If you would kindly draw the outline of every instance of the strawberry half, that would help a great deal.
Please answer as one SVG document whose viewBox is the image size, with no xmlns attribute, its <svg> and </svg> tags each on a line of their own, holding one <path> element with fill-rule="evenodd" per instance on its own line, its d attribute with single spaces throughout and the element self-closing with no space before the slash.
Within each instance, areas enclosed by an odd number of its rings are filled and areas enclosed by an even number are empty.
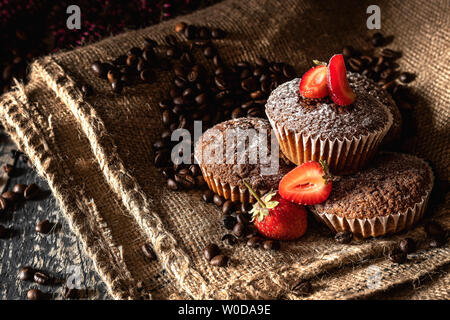
<svg viewBox="0 0 450 320">
<path fill-rule="evenodd" d="M 320 65 L 315 67 L 314 67 L 309 70 L 305 73 L 301 79 L 300 84 L 300 94 L 305 98 L 322 98 L 328 95 L 327 82 L 327 69 L 326 65 Z"/>
<path fill-rule="evenodd" d="M 343 56 L 342 54 L 335 54 L 330 60 L 328 65 L 327 76 L 327 81 L 328 89 L 330 96 L 335 103 L 340 106 L 346 106 L 354 102 L 356 96 L 349 84 L 347 77 L 347 73 Z"/>
<path fill-rule="evenodd" d="M 312 205 L 324 202 L 328 197 L 332 188 L 332 183 L 331 178 L 328 172 L 328 168 L 326 162 L 322 161 L 320 163 L 315 161 L 309 161 L 297 167 L 285 175 L 280 182 L 279 187 L 279 194 L 285 199 L 299 204 L 308 205 Z"/>
<path fill-rule="evenodd" d="M 257 204 L 254 204 L 253 208 L 250 212 L 253 216 L 252 221 L 260 233 L 267 238 L 279 240 L 294 240 L 304 235 L 307 229 L 307 213 L 305 207 L 283 199 L 277 192 L 271 192 L 259 198 L 248 185 L 244 182 L 247 187 L 252 194 L 257 200 Z"/>
</svg>

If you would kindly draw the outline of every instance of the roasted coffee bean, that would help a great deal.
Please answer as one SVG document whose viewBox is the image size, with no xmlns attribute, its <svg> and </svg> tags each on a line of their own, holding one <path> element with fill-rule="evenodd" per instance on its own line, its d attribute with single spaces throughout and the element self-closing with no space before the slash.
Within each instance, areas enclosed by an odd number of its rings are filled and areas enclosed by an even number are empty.
<svg viewBox="0 0 450 320">
<path fill-rule="evenodd" d="M 213 62 L 214 66 L 219 67 L 223 65 L 223 63 L 219 55 L 215 55 L 213 58 Z"/>
<path fill-rule="evenodd" d="M 202 199 L 206 202 L 209 203 L 213 201 L 214 194 L 211 190 L 207 189 L 209 190 L 205 190 L 202 195 Z"/>
<path fill-rule="evenodd" d="M 200 27 L 197 31 L 198 36 L 197 37 L 201 39 L 209 39 L 211 36 L 211 34 L 208 28 L 204 27 Z"/>
<path fill-rule="evenodd" d="M 195 185 L 195 178 L 194 178 L 190 175 L 175 174 L 174 177 L 175 181 L 184 188 L 187 189 L 192 189 Z"/>
<path fill-rule="evenodd" d="M 441 225 L 438 222 L 434 221 L 429 221 L 424 225 L 424 229 L 427 234 L 428 237 L 433 238 L 442 238 L 444 237 L 446 232 L 445 231 Z"/>
<path fill-rule="evenodd" d="M 168 58 L 176 59 L 180 56 L 180 52 L 179 51 L 176 47 L 173 47 L 168 49 L 167 48 L 166 55 Z"/>
<path fill-rule="evenodd" d="M 6 210 L 8 205 L 7 200 L 1 197 L 0 198 L 0 210 L 2 211 Z"/>
<path fill-rule="evenodd" d="M 189 40 L 193 40 L 196 36 L 196 27 L 192 25 L 189 25 L 185 28 L 184 33 L 185 37 Z"/>
<path fill-rule="evenodd" d="M 233 234 L 237 237 L 243 237 L 245 234 L 245 225 L 241 223 L 237 223 L 233 228 Z"/>
<path fill-rule="evenodd" d="M 65 285 L 63 288 L 62 293 L 62 294 L 65 299 L 76 299 L 79 297 L 79 293 L 78 289 L 74 288 L 70 288 Z"/>
<path fill-rule="evenodd" d="M 136 65 L 138 61 L 138 57 L 136 55 L 130 54 L 132 55 L 128 55 L 126 61 L 126 65 L 132 67 L 136 66 Z"/>
<path fill-rule="evenodd" d="M 116 81 L 115 81 L 111 83 L 111 87 L 113 92 L 117 93 L 121 93 L 123 88 L 123 82 L 120 80 Z"/>
<path fill-rule="evenodd" d="M 22 196 L 23 196 L 25 191 L 27 187 L 27 185 L 18 183 L 19 184 L 16 184 L 13 188 L 13 192 L 18 194 Z"/>
<path fill-rule="evenodd" d="M 203 176 L 200 175 L 195 177 L 196 185 L 197 187 L 201 189 L 202 188 L 206 186 L 206 182 L 203 177 Z"/>
<path fill-rule="evenodd" d="M 342 51 L 343 56 L 348 59 L 352 57 L 354 53 L 354 48 L 351 46 L 348 45 L 344 47 Z"/>
<path fill-rule="evenodd" d="M 248 219 L 247 219 L 243 213 L 238 213 L 236 216 L 238 222 L 243 224 L 245 225 L 249 223 Z"/>
<path fill-rule="evenodd" d="M 386 48 L 382 50 L 380 54 L 384 57 L 390 59 L 395 59 L 399 57 L 400 55 L 400 53 L 391 49 L 387 48 Z"/>
<path fill-rule="evenodd" d="M 183 65 L 188 66 L 192 65 L 193 64 L 193 60 L 191 55 L 187 52 L 183 52 L 180 57 L 180 61 Z"/>
<path fill-rule="evenodd" d="M 301 296 L 309 295 L 312 291 L 312 287 L 310 282 L 308 281 L 301 280 L 294 284 L 293 288 L 292 286 L 292 291 Z"/>
<path fill-rule="evenodd" d="M 174 180 L 170 178 L 171 179 L 167 179 L 167 185 L 169 189 L 175 191 L 179 189 L 178 185 L 177 184 Z"/>
<path fill-rule="evenodd" d="M 53 225 L 50 221 L 46 219 L 38 223 L 35 228 L 36 232 L 44 234 L 48 234 L 51 230 L 53 226 Z"/>
<path fill-rule="evenodd" d="M 223 204 L 225 200 L 224 199 L 224 198 L 217 194 L 214 194 L 213 198 L 213 202 L 216 206 L 221 207 Z"/>
<path fill-rule="evenodd" d="M 158 150 L 166 147 L 166 143 L 162 140 L 157 140 L 153 143 L 153 147 L 156 149 L 158 149 Z"/>
<path fill-rule="evenodd" d="M 5 164 L 3 167 L 3 171 L 9 176 L 11 175 L 14 169 L 14 167 L 13 166 L 9 164 Z"/>
<path fill-rule="evenodd" d="M 381 79 L 390 80 L 394 74 L 394 71 L 392 69 L 388 68 L 386 69 L 382 72 L 381 71 L 380 77 Z"/>
<path fill-rule="evenodd" d="M 141 246 L 141 249 L 144 255 L 151 261 L 155 260 L 157 258 L 155 253 L 152 247 L 149 243 L 146 243 Z"/>
<path fill-rule="evenodd" d="M 258 85 L 257 81 L 253 76 L 242 81 L 241 84 L 242 89 L 246 90 L 244 91 L 252 92 L 256 90 Z"/>
<path fill-rule="evenodd" d="M 0 239 L 4 239 L 8 237 L 9 235 L 9 230 L 2 225 L 0 225 Z"/>
<path fill-rule="evenodd" d="M 399 246 L 400 250 L 407 254 L 410 253 L 414 252 L 416 249 L 416 244 L 414 240 L 410 238 L 406 238 L 402 240 L 401 240 L 399 244 Z"/>
<path fill-rule="evenodd" d="M 184 22 L 181 21 L 179 22 L 175 25 L 175 32 L 180 33 L 184 32 L 185 28 L 186 30 L 187 24 Z"/>
<path fill-rule="evenodd" d="M 389 92 L 391 92 L 394 88 L 396 84 L 395 80 L 391 80 L 393 81 L 386 82 L 386 83 L 382 85 L 382 89 L 387 90 Z"/>
<path fill-rule="evenodd" d="M 51 280 L 49 276 L 43 272 L 39 271 L 38 271 L 34 273 L 33 279 L 35 283 L 42 285 L 46 285 L 50 284 Z"/>
<path fill-rule="evenodd" d="M 171 111 L 167 110 L 164 110 L 162 113 L 162 120 L 163 124 L 168 125 L 173 122 L 173 117 Z"/>
<path fill-rule="evenodd" d="M 279 241 L 275 240 L 267 240 L 263 242 L 263 248 L 266 250 L 279 250 L 281 246 Z"/>
<path fill-rule="evenodd" d="M 428 240 L 428 246 L 431 248 L 437 248 L 442 246 L 446 243 L 445 242 L 443 239 L 439 238 L 432 238 Z"/>
<path fill-rule="evenodd" d="M 193 164 L 189 166 L 189 170 L 193 176 L 197 176 L 201 174 L 201 171 L 199 166 L 195 164 Z"/>
<path fill-rule="evenodd" d="M 398 248 L 394 248 L 396 249 L 393 249 L 389 252 L 388 257 L 389 260 L 395 263 L 402 263 L 406 262 L 407 258 L 407 254 L 399 249 Z"/>
<path fill-rule="evenodd" d="M 356 57 L 354 57 L 349 59 L 348 58 L 348 63 L 350 67 L 352 70 L 357 72 L 361 70 L 363 66 L 363 61 L 360 59 Z"/>
<path fill-rule="evenodd" d="M 335 238 L 334 236 L 335 241 L 339 243 L 344 244 L 350 243 L 353 237 L 353 234 L 350 232 L 348 231 L 344 231 L 346 232 L 340 232 L 336 233 Z"/>
<path fill-rule="evenodd" d="M 296 72 L 294 68 L 290 65 L 287 64 L 283 66 L 283 75 L 288 79 L 292 79 L 296 77 Z"/>
<path fill-rule="evenodd" d="M 385 41 L 384 37 L 381 33 L 377 32 L 372 37 L 372 45 L 376 47 L 382 46 L 383 45 Z"/>
<path fill-rule="evenodd" d="M 108 71 L 107 76 L 108 81 L 111 83 L 115 81 L 119 80 L 120 76 L 120 74 L 119 70 L 115 69 L 112 69 Z"/>
<path fill-rule="evenodd" d="M 34 289 L 36 288 L 28 290 L 27 295 L 27 299 L 30 300 L 42 300 L 44 298 L 44 294 L 38 289 Z"/>
<path fill-rule="evenodd" d="M 227 256 L 219 254 L 220 255 L 217 255 L 209 261 L 212 266 L 220 266 L 218 267 L 226 266 L 229 260 Z"/>
<path fill-rule="evenodd" d="M 225 33 L 222 29 L 218 28 L 215 28 L 211 30 L 211 37 L 214 39 L 223 39 L 225 37 Z"/>
<path fill-rule="evenodd" d="M 240 207 L 240 211 L 243 213 L 247 213 L 252 209 L 252 205 L 249 203 L 242 203 Z"/>
<path fill-rule="evenodd" d="M 256 100 L 261 99 L 264 97 L 264 93 L 260 90 L 259 90 L 252 92 L 250 95 L 251 98 Z"/>
<path fill-rule="evenodd" d="M 88 97 L 92 95 L 93 91 L 92 87 L 86 84 L 85 84 L 81 86 L 81 90 L 83 97 Z"/>
<path fill-rule="evenodd" d="M 403 83 L 407 83 L 411 82 L 414 78 L 414 75 L 410 73 L 406 72 L 402 72 L 399 76 L 399 80 Z"/>
<path fill-rule="evenodd" d="M 216 256 L 220 254 L 220 250 L 219 248 L 216 244 L 210 243 L 212 244 L 208 244 L 204 249 L 204 254 L 205 258 L 209 261 L 215 257 Z"/>
<path fill-rule="evenodd" d="M 187 81 L 185 79 L 177 77 L 177 78 L 174 79 L 174 83 L 178 88 L 183 89 L 186 87 L 187 83 Z M 179 96 L 179 94 L 176 95 Z"/>
<path fill-rule="evenodd" d="M 268 64 L 268 60 L 263 57 L 260 57 L 256 58 L 255 62 L 257 66 L 265 68 Z"/>
<path fill-rule="evenodd" d="M 9 202 L 13 203 L 19 200 L 20 200 L 20 196 L 18 194 L 11 191 L 6 191 L 0 196 Z"/>
<path fill-rule="evenodd" d="M 154 40 L 149 38 L 145 38 L 144 41 L 145 47 L 146 49 L 153 48 L 158 46 L 158 43 Z"/>
<path fill-rule="evenodd" d="M 249 247 L 255 248 L 259 246 L 262 241 L 262 239 L 260 237 L 256 236 L 252 236 L 252 237 L 248 239 L 247 244 L 248 248 Z"/>
<path fill-rule="evenodd" d="M 201 105 L 207 103 L 208 99 L 208 98 L 207 94 L 203 93 L 200 94 L 195 97 L 195 102 L 199 105 Z"/>
<path fill-rule="evenodd" d="M 225 214 L 230 214 L 234 207 L 234 205 L 232 201 L 231 200 L 227 200 L 223 203 L 222 208 L 222 212 Z"/>
<path fill-rule="evenodd" d="M 228 230 L 233 230 L 233 229 L 237 222 L 236 218 L 230 215 L 226 214 L 223 218 L 222 220 L 224 228 L 226 228 Z"/>
<path fill-rule="evenodd" d="M 173 35 L 168 35 L 166 36 L 165 37 L 165 41 L 167 45 L 174 47 L 177 45 L 177 40 L 175 36 Z"/>
<path fill-rule="evenodd" d="M 208 46 L 204 49 L 203 53 L 205 57 L 210 59 L 214 57 L 216 55 L 216 51 L 214 47 L 212 46 Z"/>
<path fill-rule="evenodd" d="M 102 78 L 106 77 L 107 71 L 103 64 L 101 62 L 97 61 L 95 61 L 91 66 L 91 68 L 95 75 Z"/>
<path fill-rule="evenodd" d="M 22 268 L 19 273 L 18 278 L 22 281 L 33 281 L 34 277 L 35 271 L 32 267 L 28 266 L 23 268 Z"/>
<path fill-rule="evenodd" d="M 231 119 L 235 119 L 239 118 L 243 116 L 243 112 L 242 108 L 238 107 L 234 109 L 233 110 L 231 113 Z"/>
<path fill-rule="evenodd" d="M 154 165 L 158 168 L 160 168 L 166 166 L 167 162 L 167 156 L 166 152 L 158 151 L 155 156 L 154 163 Z"/>
<path fill-rule="evenodd" d="M 131 55 L 140 56 L 142 54 L 142 50 L 140 48 L 136 47 L 132 47 L 132 49 L 131 47 L 127 53 L 127 55 Z"/>
<path fill-rule="evenodd" d="M 224 244 L 230 245 L 234 245 L 236 243 L 237 239 L 234 235 L 230 234 L 226 234 L 222 237 L 222 241 L 226 243 Z M 229 217 L 228 215 L 227 217 Z"/>
</svg>

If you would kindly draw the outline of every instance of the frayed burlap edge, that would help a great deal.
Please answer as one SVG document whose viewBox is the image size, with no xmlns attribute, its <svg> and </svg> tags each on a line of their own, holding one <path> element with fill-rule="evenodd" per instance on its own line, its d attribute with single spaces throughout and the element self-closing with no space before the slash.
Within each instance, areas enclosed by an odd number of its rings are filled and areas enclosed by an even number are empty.
<svg viewBox="0 0 450 320">
<path fill-rule="evenodd" d="M 83 189 L 77 190 L 69 189 L 65 181 L 70 181 L 70 176 L 66 176 L 71 170 L 65 166 L 64 160 L 59 157 L 57 144 L 50 142 L 53 138 L 51 118 L 45 119 L 39 112 L 39 107 L 27 98 L 26 90 L 32 89 L 30 84 L 25 87 L 20 83 L 16 81 L 16 85 L 11 92 L 3 96 L 0 105 L 0 119 L 13 140 L 27 155 L 35 167 L 38 174 L 46 179 L 53 194 L 57 200 L 62 211 L 66 213 L 70 228 L 79 237 L 88 256 L 92 258 L 96 270 L 105 282 L 109 292 L 114 299 L 135 299 L 143 296 L 139 293 L 130 284 L 131 275 L 122 261 L 120 247 L 116 246 L 112 238 L 108 227 L 95 206 L 84 193 Z M 151 293 L 146 293 L 147 297 L 151 299 Z M 49 128 L 47 133 L 43 128 Z"/>
</svg>

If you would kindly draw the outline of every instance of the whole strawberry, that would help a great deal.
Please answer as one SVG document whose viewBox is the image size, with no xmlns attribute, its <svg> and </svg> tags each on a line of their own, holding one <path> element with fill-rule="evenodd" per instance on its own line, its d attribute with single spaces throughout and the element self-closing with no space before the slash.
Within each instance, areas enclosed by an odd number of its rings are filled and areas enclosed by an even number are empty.
<svg viewBox="0 0 450 320">
<path fill-rule="evenodd" d="M 261 234 L 267 238 L 279 240 L 294 240 L 304 235 L 307 229 L 307 213 L 304 206 L 296 204 L 284 199 L 275 191 L 267 194 L 260 198 L 251 191 L 253 195 L 257 200 L 257 204 L 254 204 L 253 208 L 250 212 L 253 216 L 252 221 Z"/>
</svg>

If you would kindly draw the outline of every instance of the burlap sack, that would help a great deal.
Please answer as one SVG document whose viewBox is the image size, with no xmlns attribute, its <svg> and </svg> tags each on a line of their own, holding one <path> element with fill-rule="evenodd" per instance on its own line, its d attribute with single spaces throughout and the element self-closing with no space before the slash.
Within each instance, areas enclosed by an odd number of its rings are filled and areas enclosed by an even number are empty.
<svg viewBox="0 0 450 320">
<path fill-rule="evenodd" d="M 382 257 L 401 235 L 346 245 L 336 244 L 324 228 L 312 222 L 307 235 L 298 241 L 285 243 L 281 252 L 270 252 L 239 246 L 224 251 L 231 256 L 231 264 L 225 268 L 210 267 L 203 257 L 202 250 L 209 242 L 219 242 L 223 233 L 217 208 L 201 201 L 197 192 L 170 192 L 165 186 L 165 182 L 153 164 L 152 145 L 162 127 L 157 103 L 167 93 L 170 74 L 162 72 L 154 84 L 143 84 L 126 88 L 122 95 L 113 94 L 106 82 L 97 80 L 90 71 L 90 64 L 95 60 L 113 59 L 133 46 L 142 46 L 145 36 L 162 43 L 164 36 L 172 32 L 176 21 L 169 21 L 143 30 L 133 31 L 75 50 L 42 58 L 31 65 L 30 82 L 25 86 L 19 84 L 14 91 L 5 95 L 1 102 L 0 119 L 13 139 L 30 157 L 39 173 L 47 179 L 73 229 L 82 239 L 99 272 L 115 298 L 280 298 L 297 299 L 302 297 L 290 289 L 299 279 L 312 280 L 314 293 L 306 298 L 338 299 L 367 297 L 411 281 L 419 281 L 450 262 L 449 247 L 420 251 L 411 257 L 411 262 L 403 265 L 392 264 Z M 229 0 L 182 18 L 189 23 L 220 27 L 227 31 L 229 37 L 216 43 L 226 63 L 253 59 L 259 56 L 292 63 L 299 73 L 305 71 L 313 59 L 326 60 L 348 43 L 360 47 L 364 45 L 366 9 L 370 3 L 365 1 L 294 1 Z M 379 1 L 382 15 L 382 32 L 396 36 L 393 48 L 403 49 L 402 69 L 418 73 L 414 86 L 420 100 L 413 110 L 419 132 L 405 141 L 401 149 L 431 160 L 438 179 L 449 180 L 449 107 L 450 93 L 449 74 L 450 2 L 444 1 L 398 1 Z M 433 217 L 450 228 L 448 195 L 445 202 L 433 207 Z M 158 262 L 147 262 L 140 250 L 140 245 L 148 240 L 152 243 L 158 256 Z M 84 99 L 78 89 L 81 82 L 92 85 L 97 95 Z M 419 226 L 406 234 L 418 240 L 425 238 L 423 228 Z M 448 298 L 450 294 L 439 286 L 429 286 L 440 292 L 424 296 Z"/>
</svg>

